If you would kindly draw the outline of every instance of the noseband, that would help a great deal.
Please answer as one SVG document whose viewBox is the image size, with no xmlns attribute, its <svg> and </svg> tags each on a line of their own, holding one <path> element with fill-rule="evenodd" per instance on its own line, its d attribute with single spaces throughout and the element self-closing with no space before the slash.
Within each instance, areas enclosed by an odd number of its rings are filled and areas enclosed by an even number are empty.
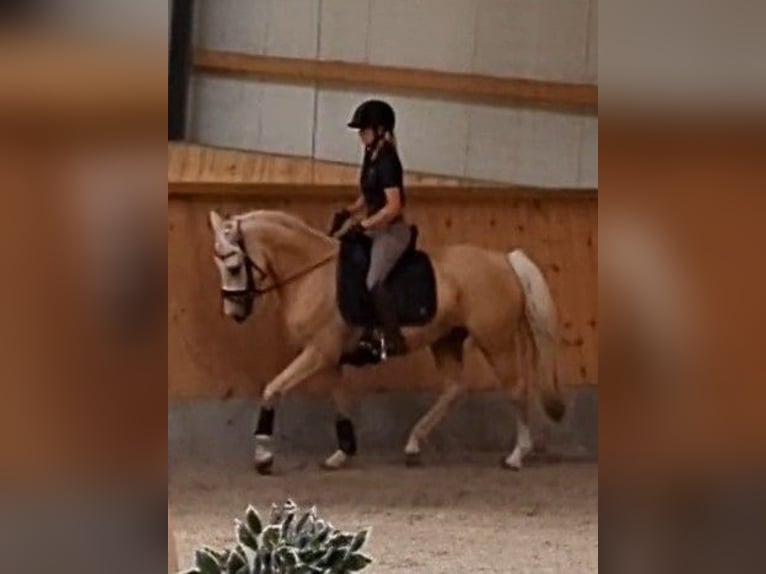
<svg viewBox="0 0 766 574">
<path fill-rule="evenodd" d="M 244 256 L 244 262 L 246 277 L 246 286 L 242 289 L 228 289 L 222 288 L 221 293 L 223 298 L 242 305 L 251 306 L 254 298 L 267 290 L 260 289 L 256 284 L 253 272 L 255 270 L 259 276 L 259 280 L 265 279 L 268 275 L 248 254 L 245 248 L 244 243 L 240 241 L 237 245 L 240 249 Z"/>
<path fill-rule="evenodd" d="M 316 263 L 292 275 L 281 281 L 276 281 L 272 284 L 264 287 L 258 285 L 254 277 L 254 271 L 258 273 L 258 281 L 260 282 L 269 277 L 269 273 L 261 267 L 250 257 L 245 248 L 244 242 L 240 241 L 237 245 L 243 253 L 246 276 L 246 286 L 242 289 L 221 289 L 222 297 L 235 303 L 241 304 L 251 308 L 256 297 L 277 289 L 324 265 L 337 257 L 334 253 L 322 259 Z"/>
</svg>

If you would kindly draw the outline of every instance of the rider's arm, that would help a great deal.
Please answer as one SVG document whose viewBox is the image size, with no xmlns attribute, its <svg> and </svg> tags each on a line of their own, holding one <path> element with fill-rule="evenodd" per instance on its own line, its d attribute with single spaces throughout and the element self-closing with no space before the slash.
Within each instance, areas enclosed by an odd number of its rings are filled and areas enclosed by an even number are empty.
<svg viewBox="0 0 766 574">
<path fill-rule="evenodd" d="M 375 229 L 382 228 L 395 219 L 402 213 L 401 190 L 397 187 L 385 188 L 386 201 L 386 205 L 372 216 L 363 220 L 360 224 L 367 229 Z"/>
<path fill-rule="evenodd" d="M 363 211 L 365 204 L 364 198 L 361 194 L 355 201 L 355 202 L 345 208 L 353 216 L 357 216 Z"/>
</svg>

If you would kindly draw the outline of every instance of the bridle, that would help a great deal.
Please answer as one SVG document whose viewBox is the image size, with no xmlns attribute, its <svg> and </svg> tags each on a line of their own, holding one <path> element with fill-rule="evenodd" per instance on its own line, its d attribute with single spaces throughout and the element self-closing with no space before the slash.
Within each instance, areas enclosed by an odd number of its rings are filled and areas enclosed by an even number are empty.
<svg viewBox="0 0 766 574">
<path fill-rule="evenodd" d="M 243 289 L 231 289 L 221 288 L 222 298 L 251 307 L 253 302 L 256 297 L 281 288 L 317 269 L 337 258 L 335 253 L 330 254 L 316 262 L 281 280 L 276 280 L 271 284 L 264 287 L 259 284 L 272 276 L 252 259 L 245 248 L 244 244 L 241 240 L 237 245 L 244 256 L 244 261 L 246 276 L 246 283 Z M 254 270 L 258 275 L 257 282 L 254 276 Z"/>
</svg>

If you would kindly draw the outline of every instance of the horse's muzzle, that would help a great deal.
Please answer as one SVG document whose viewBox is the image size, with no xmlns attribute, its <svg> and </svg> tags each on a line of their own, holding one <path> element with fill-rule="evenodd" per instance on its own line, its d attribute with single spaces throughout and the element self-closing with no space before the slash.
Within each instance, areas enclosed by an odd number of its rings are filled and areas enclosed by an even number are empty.
<svg viewBox="0 0 766 574">
<path fill-rule="evenodd" d="M 222 298 L 227 302 L 235 306 L 237 311 L 228 315 L 238 323 L 244 322 L 252 312 L 256 293 L 251 290 L 234 291 L 226 290 L 222 290 Z"/>
</svg>

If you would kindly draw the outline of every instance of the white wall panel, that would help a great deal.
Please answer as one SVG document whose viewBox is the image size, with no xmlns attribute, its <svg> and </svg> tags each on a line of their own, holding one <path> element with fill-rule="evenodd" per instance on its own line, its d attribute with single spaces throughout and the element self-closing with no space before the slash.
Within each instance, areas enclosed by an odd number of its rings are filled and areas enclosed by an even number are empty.
<svg viewBox="0 0 766 574">
<path fill-rule="evenodd" d="M 319 91 L 317 100 L 316 139 L 315 156 L 319 159 L 352 163 L 361 162 L 362 152 L 359 138 L 355 131 L 346 127 L 356 106 L 371 95 L 356 93 L 323 89 Z"/>
<path fill-rule="evenodd" d="M 319 55 L 322 60 L 338 60 L 352 62 L 367 62 L 367 52 L 370 0 L 322 0 L 321 4 L 320 44 Z"/>
<path fill-rule="evenodd" d="M 258 84 L 239 80 L 201 76 L 196 76 L 192 82 L 194 114 L 191 136 L 194 141 L 210 145 L 246 149 L 257 149 L 259 142 L 259 113 L 261 90 Z"/>
<path fill-rule="evenodd" d="M 598 119 L 595 117 L 585 117 L 583 120 L 583 127 L 581 141 L 581 152 L 580 165 L 579 186 L 584 187 L 598 187 Z"/>
<path fill-rule="evenodd" d="M 580 82 L 585 80 L 588 12 L 589 0 L 569 0 L 556 2 L 533 0 L 479 0 L 474 71 L 480 74 L 514 77 L 525 77 L 548 80 Z"/>
<path fill-rule="evenodd" d="M 473 51 L 476 5 L 475 0 L 371 0 L 371 9 L 369 39 L 369 62 L 374 64 L 444 70 L 456 72 L 470 72 Z"/>
<path fill-rule="evenodd" d="M 515 182 L 524 184 L 550 186 L 576 186 L 578 181 L 582 117 L 570 114 L 542 111 L 522 110 L 519 135 L 521 141 L 518 150 Z"/>
<path fill-rule="evenodd" d="M 268 25 L 269 5 L 268 1 L 260 0 L 200 0 L 196 21 L 197 30 L 195 36 L 200 46 L 208 49 L 241 52 L 255 54 L 261 54 L 265 52 L 268 35 Z"/>
<path fill-rule="evenodd" d="M 310 156 L 312 152 L 312 145 L 314 122 L 314 107 L 315 89 L 311 87 L 278 85 L 263 83 L 261 87 L 261 97 L 258 110 L 252 110 L 260 116 L 260 134 L 258 149 L 267 152 L 292 155 Z"/>
<path fill-rule="evenodd" d="M 466 176 L 471 178 L 496 181 L 514 181 L 519 146 L 522 142 L 518 136 L 521 122 L 520 110 L 486 106 L 469 106 L 470 135 L 468 140 Z"/>
<path fill-rule="evenodd" d="M 265 0 L 268 5 L 266 54 L 274 56 L 302 58 L 315 58 L 317 54 L 319 18 L 319 2 L 315 0 Z"/>
<path fill-rule="evenodd" d="M 319 3 L 315 0 L 200 0 L 195 26 L 195 41 L 202 47 L 209 49 L 289 57 L 312 58 L 316 56 L 317 50 L 319 23 Z"/>
<path fill-rule="evenodd" d="M 598 118 L 557 112 L 468 105 L 417 98 L 387 97 L 399 114 L 397 132 L 402 159 L 408 170 L 492 181 L 553 187 L 596 187 L 598 182 Z M 204 144 L 301 156 L 314 156 L 319 159 L 358 164 L 362 154 L 358 136 L 345 126 L 355 106 L 371 94 L 325 90 L 317 94 L 317 114 L 315 119 L 313 88 L 275 85 L 202 76 L 194 81 L 192 139 Z"/>
<path fill-rule="evenodd" d="M 402 159 L 407 170 L 458 176 L 463 176 L 465 169 L 465 150 L 468 127 L 468 117 L 467 106 L 449 102 L 434 102 L 427 99 L 383 96 L 395 107 L 398 117 L 396 130 Z M 362 152 L 358 136 L 345 127 L 356 105 L 371 95 L 329 90 L 320 90 L 318 104 L 316 158 L 354 163 L 360 162 Z"/>
<path fill-rule="evenodd" d="M 598 81 L 598 0 L 591 0 L 589 16 L 588 35 L 588 53 L 586 79 L 588 83 L 596 84 Z"/>
<path fill-rule="evenodd" d="M 582 116 L 538 110 L 526 110 L 499 108 L 487 106 L 472 106 L 470 110 L 470 131 L 466 175 L 472 178 L 551 187 L 575 187 L 579 185 Z"/>
<path fill-rule="evenodd" d="M 468 133 L 468 106 L 460 103 L 446 102 L 419 98 L 392 97 L 387 98 L 395 108 L 398 116 L 396 131 L 402 156 L 406 169 L 430 173 L 458 176 L 463 176 L 465 172 L 466 148 Z"/>
<path fill-rule="evenodd" d="M 598 64 L 597 0 L 341 0 L 200 0 L 196 34 L 201 45 L 209 48 L 271 55 L 340 60 L 506 76 L 518 76 L 552 80 L 595 82 Z M 397 130 L 404 165 L 409 170 L 512 183 L 551 186 L 596 186 L 598 179 L 598 118 L 548 111 L 473 105 L 415 97 L 380 95 L 394 104 L 400 118 Z M 372 94 L 276 84 L 201 76 L 193 81 L 189 124 L 191 137 L 205 144 L 314 157 L 325 160 L 359 163 L 361 152 L 358 136 L 345 126 L 355 106 Z"/>
</svg>

